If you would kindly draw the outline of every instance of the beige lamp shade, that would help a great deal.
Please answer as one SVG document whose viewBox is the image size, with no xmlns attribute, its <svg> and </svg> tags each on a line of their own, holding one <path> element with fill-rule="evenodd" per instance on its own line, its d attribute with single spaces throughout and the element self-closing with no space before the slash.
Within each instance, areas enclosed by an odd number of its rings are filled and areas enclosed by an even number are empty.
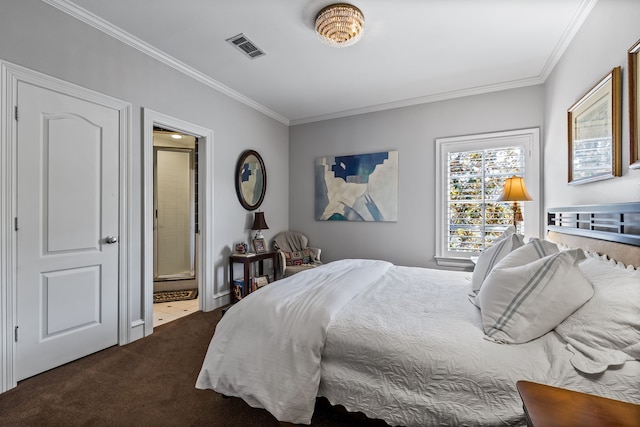
<svg viewBox="0 0 640 427">
<path fill-rule="evenodd" d="M 512 176 L 505 181 L 502 195 L 496 201 L 532 201 L 533 199 L 528 192 L 525 185 L 523 177 Z"/>
</svg>

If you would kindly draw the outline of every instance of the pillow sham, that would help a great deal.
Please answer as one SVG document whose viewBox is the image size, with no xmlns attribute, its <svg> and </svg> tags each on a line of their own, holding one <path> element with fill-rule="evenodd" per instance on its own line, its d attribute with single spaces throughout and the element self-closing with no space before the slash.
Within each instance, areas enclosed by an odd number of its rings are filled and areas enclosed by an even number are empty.
<svg viewBox="0 0 640 427">
<path fill-rule="evenodd" d="M 558 246 L 554 243 L 536 238 L 530 238 L 528 243 L 510 252 L 496 264 L 494 268 L 520 266 L 534 261 L 549 255 L 559 252 Z M 469 299 L 476 307 L 480 308 L 477 295 L 473 294 L 469 294 Z"/>
<path fill-rule="evenodd" d="M 531 237 L 527 243 L 506 255 L 494 268 L 520 266 L 559 252 L 558 246 L 553 242 Z"/>
<path fill-rule="evenodd" d="M 522 265 L 520 263 L 523 257 L 514 256 L 511 260 L 506 259 L 488 275 L 481 288 L 476 299 L 481 311 L 482 324 L 487 338 L 502 343 L 524 343 L 539 337 L 552 330 L 593 296 L 594 291 L 591 283 L 582 273 L 577 264 L 585 258 L 583 251 L 578 249 L 555 253 Z"/>
<path fill-rule="evenodd" d="M 524 243 L 523 235 L 515 234 L 515 227 L 510 226 L 502 234 L 499 238 L 481 252 L 476 262 L 472 275 L 472 293 L 477 294 L 481 287 L 483 282 L 497 263 L 508 254 L 515 249 L 521 247 Z"/>
<path fill-rule="evenodd" d="M 624 364 L 628 360 L 640 360 L 640 270 L 625 269 L 613 261 L 593 255 L 580 265 L 580 269 L 592 281 L 594 288 L 594 296 L 581 308 L 554 329 L 567 343 L 567 349 L 572 352 L 571 362 L 575 369 L 584 373 L 593 374 L 604 372 L 610 367 Z"/>
</svg>

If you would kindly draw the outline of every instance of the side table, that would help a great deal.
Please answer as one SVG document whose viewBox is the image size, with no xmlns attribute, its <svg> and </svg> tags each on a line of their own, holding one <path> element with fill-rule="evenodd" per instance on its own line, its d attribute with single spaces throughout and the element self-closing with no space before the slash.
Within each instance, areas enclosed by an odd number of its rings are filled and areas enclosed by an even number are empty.
<svg viewBox="0 0 640 427">
<path fill-rule="evenodd" d="M 277 256 L 277 252 L 264 252 L 266 253 L 242 254 L 231 254 L 229 257 L 229 270 L 230 292 L 230 302 L 233 303 L 237 302 L 233 291 L 234 279 L 233 268 L 235 263 L 243 264 L 243 294 L 248 295 L 252 290 L 250 284 L 250 280 L 251 276 L 250 272 L 252 263 L 258 262 L 258 274 L 263 276 L 264 272 L 263 260 L 272 259 L 273 277 L 274 281 L 277 280 L 277 270 L 276 266 Z"/>
<path fill-rule="evenodd" d="M 522 400 L 528 427 L 599 427 L 603 426 L 616 427 L 640 427 L 640 405 L 550 386 L 526 381 L 519 381 L 515 383 Z"/>
</svg>

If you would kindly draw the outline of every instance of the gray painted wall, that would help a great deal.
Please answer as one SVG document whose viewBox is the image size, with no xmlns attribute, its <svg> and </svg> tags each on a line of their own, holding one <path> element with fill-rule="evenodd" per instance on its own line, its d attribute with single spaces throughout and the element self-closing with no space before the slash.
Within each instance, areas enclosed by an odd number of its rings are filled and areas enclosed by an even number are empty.
<svg viewBox="0 0 640 427">
<path fill-rule="evenodd" d="M 640 38 L 640 0 L 600 0 L 545 83 L 545 130 L 544 134 L 545 146 L 545 168 L 544 183 L 546 207 L 603 203 L 640 201 L 640 170 L 629 170 L 630 158 L 627 50 Z M 623 176 L 599 182 L 569 186 L 567 180 L 568 149 L 567 144 L 567 109 L 616 66 L 622 66 L 622 154 Z"/>
<path fill-rule="evenodd" d="M 262 208 L 271 229 L 264 232 L 266 238 L 270 238 L 274 231 L 288 229 L 288 127 L 281 123 L 209 87 L 202 84 L 99 31 L 38 0 L 3 1 L 0 16 L 0 59 L 124 100 L 132 104 L 133 166 L 131 198 L 133 202 L 132 259 L 132 322 L 142 318 L 141 284 L 134 278 L 141 278 L 142 241 L 142 109 L 147 108 L 214 130 L 214 259 L 207 260 L 215 265 L 215 293 L 227 290 L 227 256 L 233 243 L 248 240 L 252 214 L 244 210 L 237 200 L 234 184 L 235 164 L 242 151 L 251 148 L 262 154 L 268 174 L 268 186 L 265 201 Z"/>
<path fill-rule="evenodd" d="M 401 265 L 433 266 L 435 227 L 434 138 L 532 127 L 541 127 L 543 182 L 542 200 L 545 207 L 614 202 L 640 201 L 640 170 L 630 170 L 628 102 L 627 50 L 639 39 L 640 3 L 636 0 L 601 0 L 597 4 L 544 85 L 469 97 L 291 127 L 290 132 L 290 228 L 307 232 L 313 245 L 323 248 L 323 260 L 328 261 L 348 257 L 387 259 Z M 399 219 L 397 223 L 319 222 L 313 218 L 313 163 L 315 158 L 327 155 L 364 153 L 390 149 L 399 149 Z M 617 65 L 623 66 L 623 177 L 576 186 L 567 185 L 567 109 L 609 71 Z"/>
<path fill-rule="evenodd" d="M 541 127 L 543 120 L 543 86 L 522 88 L 432 103 L 290 127 L 290 229 L 307 233 L 312 245 L 323 249 L 322 260 L 329 261 L 344 258 L 364 258 L 385 259 L 401 265 L 418 266 L 434 266 L 435 244 L 435 170 L 435 138 L 526 128 Z M 399 150 L 399 190 L 398 221 L 393 223 L 315 221 L 314 216 L 314 184 L 313 165 L 317 157 L 382 151 Z"/>
</svg>

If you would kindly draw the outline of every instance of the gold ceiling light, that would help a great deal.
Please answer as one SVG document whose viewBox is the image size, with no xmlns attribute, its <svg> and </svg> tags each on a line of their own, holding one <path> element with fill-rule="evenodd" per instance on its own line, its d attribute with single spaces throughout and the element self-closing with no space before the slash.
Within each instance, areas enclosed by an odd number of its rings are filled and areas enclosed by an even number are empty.
<svg viewBox="0 0 640 427">
<path fill-rule="evenodd" d="M 358 8 L 352 5 L 344 3 L 336 3 L 328 6 L 320 10 L 316 17 L 315 24 L 315 28 L 317 33 L 323 41 L 335 47 L 344 47 L 349 46 L 355 43 L 361 38 L 364 28 L 364 16 Z"/>
</svg>

